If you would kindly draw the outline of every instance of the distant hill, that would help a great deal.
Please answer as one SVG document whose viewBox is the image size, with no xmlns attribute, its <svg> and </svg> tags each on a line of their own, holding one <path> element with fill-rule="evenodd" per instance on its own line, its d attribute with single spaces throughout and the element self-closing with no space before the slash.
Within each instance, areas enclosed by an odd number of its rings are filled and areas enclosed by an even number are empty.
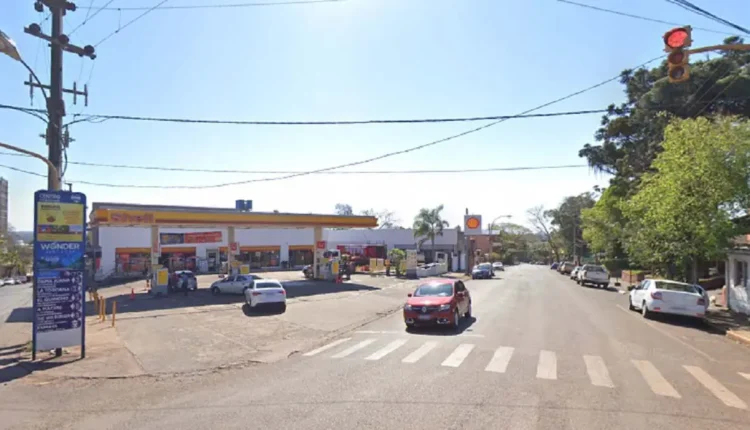
<svg viewBox="0 0 750 430">
<path fill-rule="evenodd" d="M 33 240 L 33 231 L 15 231 L 17 232 L 13 232 L 13 235 L 19 239 L 26 243 L 31 243 Z"/>
</svg>

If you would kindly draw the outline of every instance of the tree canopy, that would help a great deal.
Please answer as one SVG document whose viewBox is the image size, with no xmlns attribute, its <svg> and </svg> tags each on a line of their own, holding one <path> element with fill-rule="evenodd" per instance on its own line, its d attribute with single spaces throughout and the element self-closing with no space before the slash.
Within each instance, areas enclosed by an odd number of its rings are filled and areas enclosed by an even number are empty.
<svg viewBox="0 0 750 430">
<path fill-rule="evenodd" d="M 414 220 L 413 226 L 415 238 L 421 238 L 419 244 L 420 248 L 425 241 L 430 240 L 432 248 L 434 250 L 436 237 L 443 235 L 444 228 L 449 226 L 449 223 L 443 219 L 441 213 L 444 208 L 443 204 L 432 209 L 422 208 Z"/>
</svg>

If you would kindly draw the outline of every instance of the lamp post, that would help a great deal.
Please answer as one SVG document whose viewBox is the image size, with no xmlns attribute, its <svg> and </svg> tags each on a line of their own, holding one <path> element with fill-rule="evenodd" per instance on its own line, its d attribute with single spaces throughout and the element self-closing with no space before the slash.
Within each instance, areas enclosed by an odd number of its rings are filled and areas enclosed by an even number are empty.
<svg viewBox="0 0 750 430">
<path fill-rule="evenodd" d="M 50 103 L 43 85 L 33 70 L 22 58 L 14 41 L 6 34 L 0 30 L 0 52 L 19 62 L 28 70 L 30 74 L 37 83 L 43 94 L 47 103 Z M 0 146 L 9 149 L 37 158 L 45 162 L 48 167 L 48 184 L 50 189 L 55 190 L 60 190 L 60 173 L 58 168 L 48 158 L 44 157 L 39 154 L 10 145 L 0 143 Z M 49 113 L 49 106 L 47 106 L 48 110 Z"/>
</svg>

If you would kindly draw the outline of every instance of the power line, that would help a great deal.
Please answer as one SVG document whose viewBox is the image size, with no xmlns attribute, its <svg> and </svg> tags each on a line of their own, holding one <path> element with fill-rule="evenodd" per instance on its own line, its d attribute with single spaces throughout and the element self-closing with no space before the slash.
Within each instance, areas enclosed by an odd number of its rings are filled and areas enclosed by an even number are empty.
<svg viewBox="0 0 750 430">
<path fill-rule="evenodd" d="M 719 17 L 701 8 L 686 0 L 665 0 L 669 3 L 682 7 L 682 8 L 717 22 L 738 30 L 746 34 L 750 34 L 750 30 Z"/>
<path fill-rule="evenodd" d="M 251 2 L 239 3 L 217 4 L 193 5 L 180 5 L 158 6 L 153 8 L 145 7 L 105 7 L 101 10 L 116 11 L 128 11 L 151 10 L 166 10 L 209 9 L 234 8 L 260 7 L 275 6 L 304 5 L 326 3 L 336 3 L 348 1 L 349 0 L 297 0 L 295 1 L 265 2 Z"/>
<path fill-rule="evenodd" d="M 509 171 L 562 169 L 572 168 L 585 167 L 587 165 L 552 165 L 550 166 L 502 167 L 467 169 L 439 169 L 417 170 L 390 170 L 368 171 L 330 171 L 322 172 L 319 174 L 416 174 L 439 173 L 477 173 L 486 172 Z M 214 173 L 249 174 L 287 174 L 302 173 L 302 171 L 249 170 L 188 168 L 115 164 L 98 163 L 75 161 L 70 161 L 69 164 L 94 167 L 131 169 L 142 170 L 185 172 Z M 0 151 L 0 155 L 10 156 L 29 157 L 25 154 Z"/>
<path fill-rule="evenodd" d="M 95 8 L 91 6 L 93 4 L 93 0 L 92 0 L 87 8 L 87 13 L 83 21 L 77 26 L 69 32 L 68 37 L 74 33 L 79 29 L 86 24 L 91 20 L 92 20 L 100 13 L 109 5 L 116 0 L 110 0 L 105 4 L 101 7 Z M 94 8 L 96 10 L 92 15 L 91 12 Z"/>
<path fill-rule="evenodd" d="M 93 46 L 97 47 L 115 35 L 154 10 L 165 3 L 170 0 L 163 0 L 150 8 L 147 8 L 144 12 L 133 19 L 129 21 L 123 26 L 118 26 L 118 29 L 108 35 Z"/>
<path fill-rule="evenodd" d="M 675 26 L 681 26 L 685 23 L 678 23 L 656 19 L 609 9 L 586 4 L 576 2 L 567 0 L 557 0 L 558 2 L 565 3 L 577 6 L 594 10 L 618 15 L 642 20 L 646 21 Z M 716 30 L 698 27 L 691 27 L 695 30 L 700 30 L 720 34 L 733 35 L 735 34 Z"/>
<path fill-rule="evenodd" d="M 35 176 L 41 177 L 46 179 L 48 175 L 44 174 L 41 174 L 34 172 L 14 167 L 6 165 L 0 164 L 0 167 L 19 172 Z"/>
</svg>

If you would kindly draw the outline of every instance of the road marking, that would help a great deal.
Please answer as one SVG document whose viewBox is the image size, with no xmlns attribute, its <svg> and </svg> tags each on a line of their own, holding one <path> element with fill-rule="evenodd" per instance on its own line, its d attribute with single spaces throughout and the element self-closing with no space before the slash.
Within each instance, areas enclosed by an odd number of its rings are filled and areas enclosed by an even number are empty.
<svg viewBox="0 0 750 430">
<path fill-rule="evenodd" d="M 747 409 L 747 404 L 702 369 L 700 367 L 683 365 L 684 368 L 715 396 L 726 405 L 732 407 L 742 409 Z"/>
<path fill-rule="evenodd" d="M 631 360 L 634 365 L 640 372 L 647 383 L 655 394 L 676 398 L 681 398 L 680 394 L 673 387 L 662 375 L 651 362 L 643 360 Z"/>
<path fill-rule="evenodd" d="M 441 366 L 455 367 L 459 367 L 464 360 L 470 353 L 473 350 L 474 346 L 473 344 L 461 344 L 442 362 Z"/>
<path fill-rule="evenodd" d="M 332 358 L 340 358 L 345 357 L 366 347 L 377 340 L 375 339 L 367 339 L 356 344 L 332 356 Z"/>
<path fill-rule="evenodd" d="M 750 374 L 741 372 L 738 372 L 739 375 L 748 380 L 750 380 Z"/>
<path fill-rule="evenodd" d="M 619 305 L 615 305 L 617 308 L 630 315 L 637 318 L 644 323 L 648 325 L 652 328 L 658 331 L 664 335 L 680 343 L 684 346 L 690 349 L 699 354 L 710 361 L 717 362 L 717 360 L 708 354 L 699 349 L 694 346 L 671 334 L 654 324 L 649 321 L 644 319 L 637 314 Z"/>
<path fill-rule="evenodd" d="M 553 380 L 557 379 L 557 365 L 556 356 L 555 352 L 543 350 L 540 353 L 538 364 L 536 377 L 540 379 L 548 379 Z"/>
<path fill-rule="evenodd" d="M 399 339 L 394 341 L 393 341 L 384 347 L 367 357 L 366 356 L 366 360 L 378 360 L 389 354 L 404 345 L 407 341 L 407 339 Z"/>
<path fill-rule="evenodd" d="M 592 385 L 611 388 L 615 387 L 610 377 L 606 366 L 603 359 L 599 356 L 584 355 L 583 357 L 587 370 L 587 372 L 591 381 Z"/>
<path fill-rule="evenodd" d="M 313 356 L 332 348 L 333 348 L 351 339 L 352 338 L 343 338 L 323 346 L 316 349 L 303 354 L 303 356 Z"/>
<path fill-rule="evenodd" d="M 402 360 L 403 363 L 415 363 L 427 354 L 433 349 L 437 346 L 437 342 L 433 341 L 426 341 L 421 347 L 414 351 Z"/>
<path fill-rule="evenodd" d="M 515 348 L 509 347 L 499 347 L 495 352 L 491 360 L 485 369 L 485 371 L 500 373 L 504 373 L 506 370 Z"/>
</svg>

